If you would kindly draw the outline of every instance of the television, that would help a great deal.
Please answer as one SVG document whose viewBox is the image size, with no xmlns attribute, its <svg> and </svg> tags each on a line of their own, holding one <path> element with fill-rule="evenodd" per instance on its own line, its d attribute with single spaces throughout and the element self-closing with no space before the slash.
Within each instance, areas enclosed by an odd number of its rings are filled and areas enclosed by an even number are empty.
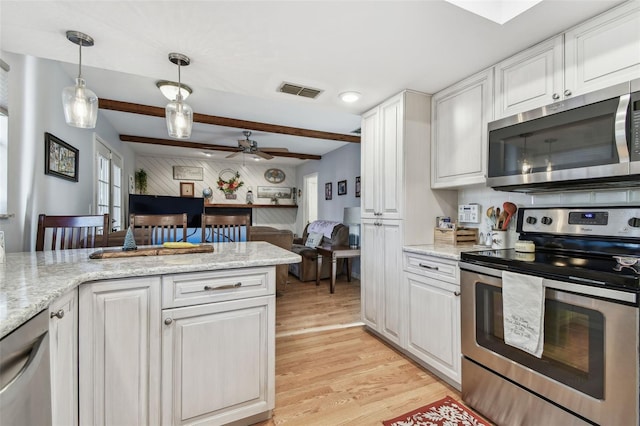
<svg viewBox="0 0 640 426">
<path fill-rule="evenodd" d="M 176 214 L 187 213 L 188 228 L 199 228 L 201 225 L 201 216 L 204 212 L 204 198 L 193 197 L 195 198 L 167 196 L 153 195 L 129 194 L 129 214 Z"/>
</svg>

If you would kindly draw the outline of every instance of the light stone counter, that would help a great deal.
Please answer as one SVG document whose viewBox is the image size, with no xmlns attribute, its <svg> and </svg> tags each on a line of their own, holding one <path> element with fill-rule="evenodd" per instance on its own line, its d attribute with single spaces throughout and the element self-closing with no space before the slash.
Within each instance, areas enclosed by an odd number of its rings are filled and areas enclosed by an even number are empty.
<svg viewBox="0 0 640 426">
<path fill-rule="evenodd" d="M 474 251 L 487 250 L 486 246 L 471 245 L 467 246 L 436 245 L 414 245 L 412 246 L 404 246 L 403 251 L 405 252 L 433 256 L 457 261 L 460 260 L 460 253 L 467 251 Z"/>
<path fill-rule="evenodd" d="M 242 243 L 214 243 L 214 253 L 172 255 L 164 256 L 146 256 L 111 259 L 89 259 L 89 255 L 97 249 L 87 249 L 35 252 L 7 253 L 5 264 L 0 264 L 0 339 L 48 306 L 61 295 L 85 282 L 108 279 L 190 272 L 242 268 L 301 262 L 301 256 L 265 242 L 244 242 Z"/>
</svg>

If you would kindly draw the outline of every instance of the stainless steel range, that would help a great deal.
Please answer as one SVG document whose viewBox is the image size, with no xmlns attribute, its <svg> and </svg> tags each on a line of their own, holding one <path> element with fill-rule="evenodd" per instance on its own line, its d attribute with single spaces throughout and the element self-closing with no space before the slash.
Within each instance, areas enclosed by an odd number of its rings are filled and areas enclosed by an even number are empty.
<svg viewBox="0 0 640 426">
<path fill-rule="evenodd" d="M 517 229 L 521 240 L 535 243 L 535 252 L 517 252 L 513 249 L 461 253 L 462 395 L 465 402 L 500 425 L 571 425 L 575 424 L 638 425 L 640 398 L 639 384 L 640 282 L 640 206 L 623 207 L 563 208 L 525 208 L 518 212 Z M 542 322 L 538 333 L 543 349 L 540 357 L 505 342 L 505 307 L 503 303 L 503 277 L 511 283 L 518 278 L 541 285 Z M 524 250 L 530 250 L 531 244 L 518 244 Z"/>
</svg>

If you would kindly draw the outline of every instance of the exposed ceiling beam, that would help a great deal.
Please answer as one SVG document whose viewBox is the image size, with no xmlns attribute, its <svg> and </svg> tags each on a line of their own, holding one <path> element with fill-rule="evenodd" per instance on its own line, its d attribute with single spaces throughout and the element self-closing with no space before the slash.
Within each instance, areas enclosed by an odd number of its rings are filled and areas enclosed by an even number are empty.
<svg viewBox="0 0 640 426">
<path fill-rule="evenodd" d="M 170 139 L 162 139 L 128 135 L 120 135 L 120 140 L 126 142 L 130 142 L 159 145 L 206 150 L 210 150 L 236 152 L 240 150 L 236 147 L 233 147 L 194 142 L 183 141 Z M 261 149 L 261 151 L 266 152 L 273 156 L 296 158 L 306 160 L 321 160 L 322 156 L 316 155 L 288 152 L 273 152 L 266 148 L 265 149 Z"/>
<path fill-rule="evenodd" d="M 194 113 L 194 122 L 242 129 L 297 136 L 354 143 L 360 143 L 360 136 L 298 128 L 244 120 Z M 165 108 L 100 98 L 99 101 L 99 108 L 109 110 L 159 117 L 165 117 Z"/>
</svg>

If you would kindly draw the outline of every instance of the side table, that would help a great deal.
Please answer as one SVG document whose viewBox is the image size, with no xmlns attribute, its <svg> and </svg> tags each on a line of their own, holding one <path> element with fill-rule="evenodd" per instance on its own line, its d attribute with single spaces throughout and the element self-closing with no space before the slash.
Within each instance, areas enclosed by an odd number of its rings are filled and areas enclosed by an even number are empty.
<svg viewBox="0 0 640 426">
<path fill-rule="evenodd" d="M 348 246 L 320 246 L 316 248 L 318 254 L 317 258 L 316 279 L 316 285 L 319 285 L 320 281 L 320 275 L 323 257 L 331 257 L 332 264 L 331 277 L 330 293 L 335 293 L 335 286 L 337 270 L 337 259 L 342 258 L 347 258 L 347 276 L 349 283 L 351 280 L 351 258 L 360 256 L 360 248 L 353 249 Z"/>
</svg>

